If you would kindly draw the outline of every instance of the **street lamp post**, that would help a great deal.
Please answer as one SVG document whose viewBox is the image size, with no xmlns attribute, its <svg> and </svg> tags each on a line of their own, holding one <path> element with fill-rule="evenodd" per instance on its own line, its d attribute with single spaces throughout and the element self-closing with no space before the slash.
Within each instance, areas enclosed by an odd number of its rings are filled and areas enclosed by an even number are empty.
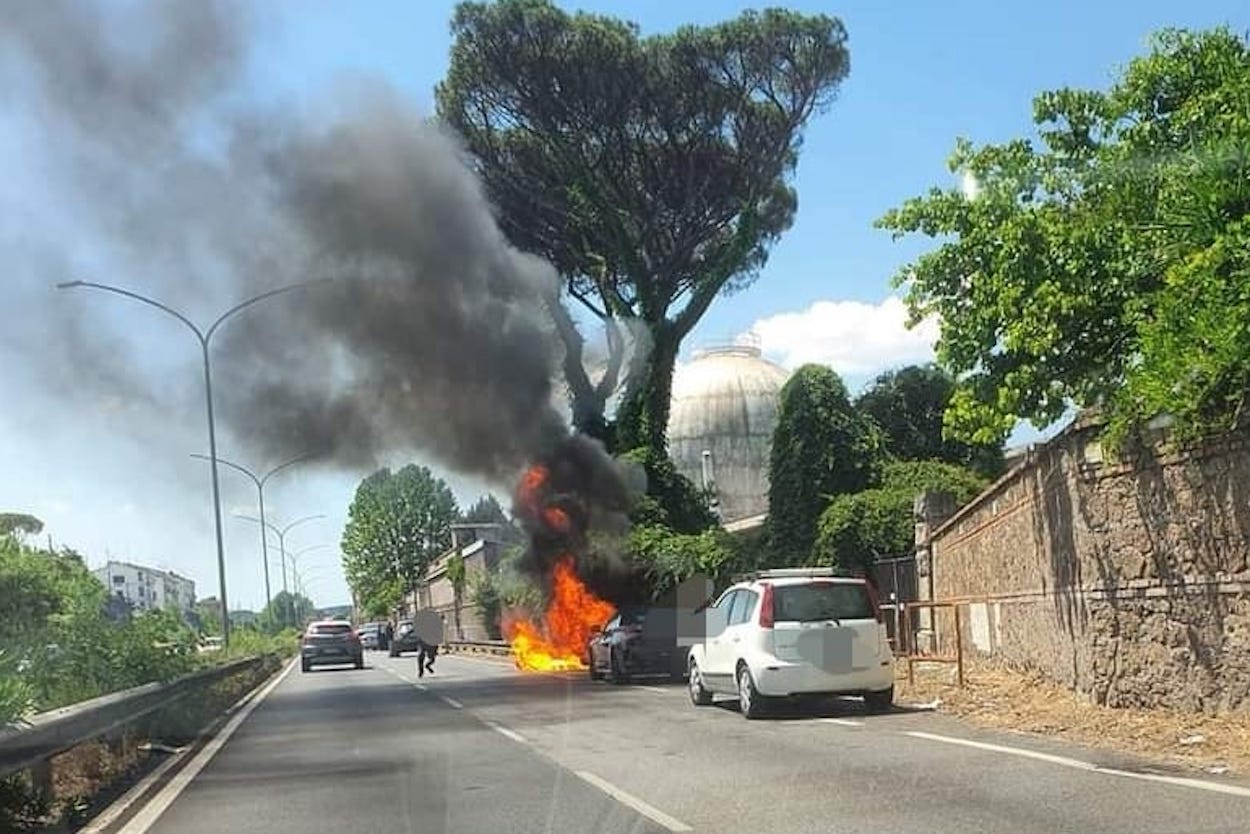
<svg viewBox="0 0 1250 834">
<path fill-rule="evenodd" d="M 318 566 L 314 566 L 306 571 L 300 571 L 293 569 L 294 579 L 297 590 L 299 605 L 297 609 L 297 616 L 301 621 L 307 613 L 303 607 L 303 600 L 311 601 L 308 595 L 308 588 L 322 578 L 318 571 Z"/>
<path fill-rule="evenodd" d="M 216 462 L 227 466 L 241 473 L 251 479 L 258 491 L 258 503 L 260 519 L 263 525 L 265 518 L 264 488 L 268 480 L 277 473 L 295 464 L 308 459 L 309 455 L 305 454 L 286 461 L 271 469 L 264 474 L 259 476 L 249 469 L 239 464 L 223 458 L 218 458 Z M 261 526 L 262 560 L 267 607 L 272 602 L 269 568 L 267 557 L 267 537 L 264 526 Z M 192 453 L 191 457 L 208 461 L 210 457 Z"/>
<path fill-rule="evenodd" d="M 160 302 L 124 288 L 93 282 L 76 280 L 57 284 L 57 289 L 89 288 L 117 294 L 151 306 L 175 318 L 191 330 L 200 343 L 202 357 L 211 467 L 211 477 L 223 637 L 223 645 L 229 645 L 230 627 L 221 514 L 212 390 L 211 366 L 209 350 L 211 339 L 221 325 L 233 315 L 258 302 L 282 293 L 317 282 L 303 282 L 273 289 L 240 302 L 219 315 L 206 329 L 202 329 L 180 312 Z"/>
<path fill-rule="evenodd" d="M 297 525 L 310 521 L 325 518 L 324 514 L 316 514 L 303 517 L 288 523 L 285 527 L 281 527 L 255 517 L 236 513 L 235 516 L 262 525 L 262 536 L 265 529 L 272 530 L 279 537 L 280 561 L 282 572 L 283 591 L 289 595 L 287 583 L 285 539 L 286 534 Z M 283 619 L 284 626 L 286 618 L 284 608 Z"/>
<path fill-rule="evenodd" d="M 316 544 L 305 547 L 296 552 L 286 555 L 290 559 L 292 578 L 295 583 L 297 595 L 301 595 L 305 593 L 301 588 L 302 582 L 300 581 L 303 575 L 298 569 L 298 559 L 309 552 L 323 548 L 329 547 L 332 545 L 324 544 Z"/>
</svg>

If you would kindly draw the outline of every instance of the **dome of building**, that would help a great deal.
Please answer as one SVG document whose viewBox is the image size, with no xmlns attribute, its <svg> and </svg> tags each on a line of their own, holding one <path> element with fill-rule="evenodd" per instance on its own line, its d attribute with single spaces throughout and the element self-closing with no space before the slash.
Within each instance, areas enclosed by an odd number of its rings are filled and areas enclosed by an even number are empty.
<svg viewBox="0 0 1250 834">
<path fill-rule="evenodd" d="M 674 375 L 668 435 L 670 452 L 679 471 L 699 486 L 710 480 L 714 487 L 722 520 L 728 522 L 768 512 L 768 470 L 772 436 L 776 423 L 779 392 L 790 374 L 784 368 L 763 358 L 756 344 L 737 344 L 698 351 L 690 362 L 678 367 Z"/>
</svg>

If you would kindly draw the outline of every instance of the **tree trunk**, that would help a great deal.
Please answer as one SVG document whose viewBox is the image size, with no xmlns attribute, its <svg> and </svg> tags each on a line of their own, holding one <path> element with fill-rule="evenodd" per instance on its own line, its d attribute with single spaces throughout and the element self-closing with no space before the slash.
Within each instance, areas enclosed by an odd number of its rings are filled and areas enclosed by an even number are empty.
<svg viewBox="0 0 1250 834">
<path fill-rule="evenodd" d="M 670 410 L 672 379 L 681 338 L 670 323 L 664 321 L 652 331 L 653 343 L 649 352 L 636 372 L 631 374 L 624 397 L 618 410 L 615 431 L 617 452 L 623 452 L 644 446 L 656 454 L 667 455 L 667 427 Z"/>
</svg>

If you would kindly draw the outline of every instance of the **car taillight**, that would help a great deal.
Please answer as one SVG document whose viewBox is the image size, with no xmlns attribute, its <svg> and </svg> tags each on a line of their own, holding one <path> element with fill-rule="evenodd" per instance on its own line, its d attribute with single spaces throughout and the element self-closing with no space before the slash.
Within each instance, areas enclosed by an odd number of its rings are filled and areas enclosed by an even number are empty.
<svg viewBox="0 0 1250 834">
<path fill-rule="evenodd" d="M 765 583 L 762 587 L 762 594 L 759 621 L 759 627 L 762 629 L 772 629 L 774 626 L 774 588 L 771 584 Z"/>
<path fill-rule="evenodd" d="M 360 636 L 353 632 L 349 632 L 348 635 L 351 642 L 359 644 L 360 642 Z"/>
<path fill-rule="evenodd" d="M 880 605 L 878 595 L 874 587 L 871 582 L 866 582 L 865 585 L 875 617 L 878 623 L 884 624 L 885 620 L 883 611 Z"/>
</svg>

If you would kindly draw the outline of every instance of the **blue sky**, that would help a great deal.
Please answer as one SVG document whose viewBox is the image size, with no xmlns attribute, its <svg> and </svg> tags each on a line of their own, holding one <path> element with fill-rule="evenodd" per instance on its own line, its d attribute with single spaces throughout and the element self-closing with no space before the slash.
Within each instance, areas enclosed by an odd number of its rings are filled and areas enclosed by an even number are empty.
<svg viewBox="0 0 1250 834">
<path fill-rule="evenodd" d="M 906 332 L 888 282 L 898 267 L 927 246 L 922 240 L 895 242 L 871 225 L 885 210 L 930 187 L 955 184 L 944 163 L 958 135 L 979 143 L 1005 140 L 1029 131 L 1032 95 L 1059 86 L 1105 87 L 1118 67 L 1141 51 L 1149 33 L 1164 26 L 1248 28 L 1245 2 L 1141 2 L 790 3 L 797 10 L 838 14 L 850 32 L 851 72 L 832 108 L 810 124 L 797 176 L 800 205 L 797 223 L 778 245 L 759 281 L 750 290 L 716 302 L 686 348 L 756 329 L 769 356 L 787 364 L 824 360 L 846 375 L 852 386 L 890 365 L 928 358 L 932 329 Z M 169 566 L 196 579 L 201 597 L 213 593 L 216 585 L 204 471 L 186 458 L 188 440 L 180 433 L 134 438 L 123 424 L 97 423 L 66 414 L 39 379 L 24 371 L 20 354 L 0 353 L 0 384 L 8 397 L 0 415 L 0 509 L 27 510 L 45 518 L 55 539 L 76 546 L 97 563 L 106 555 Z M 427 111 L 446 64 L 452 1 L 374 0 L 368 3 L 290 0 L 268 10 L 257 32 L 248 83 L 237 95 L 250 100 L 312 102 L 346 78 L 381 76 Z M 271 505 L 279 518 L 325 512 L 327 520 L 303 527 L 294 547 L 336 542 L 356 478 L 293 471 L 274 487 Z M 589 0 L 561 5 L 634 19 L 645 33 L 665 31 L 683 23 L 711 23 L 757 3 Z M 240 521 L 228 524 L 229 571 L 234 602 L 252 608 L 262 601 L 254 529 Z M 347 598 L 332 547 L 308 554 L 305 562 L 319 578 L 312 587 L 314 599 L 326 604 Z M 112 311 L 136 345 L 179 338 L 148 316 Z M 0 158 L 10 172 L 30 168 L 25 149 L 47 137 L 16 136 L 0 127 Z M 253 496 L 225 475 L 227 508 L 248 509 Z M 485 486 L 452 477 L 463 502 L 471 502 Z M 73 242 L 73 212 L 56 213 L 57 232 Z M 188 343 L 188 374 L 193 373 L 193 345 Z M 196 413 L 188 430 L 203 431 Z M 22 182 L 37 189 L 37 173 Z M 30 195 L 9 193 L 14 204 Z"/>
</svg>

